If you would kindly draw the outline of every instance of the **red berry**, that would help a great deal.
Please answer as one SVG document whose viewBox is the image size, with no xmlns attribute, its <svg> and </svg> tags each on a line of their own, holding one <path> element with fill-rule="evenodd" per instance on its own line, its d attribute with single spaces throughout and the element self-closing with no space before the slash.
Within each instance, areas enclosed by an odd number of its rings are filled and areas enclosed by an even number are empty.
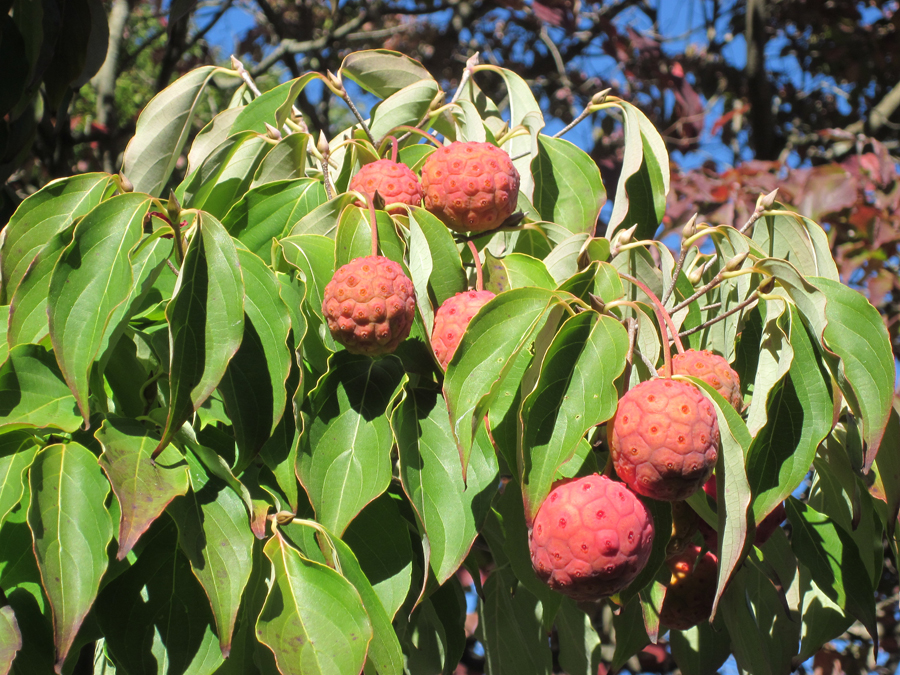
<svg viewBox="0 0 900 675">
<path fill-rule="evenodd" d="M 706 350 L 688 350 L 674 356 L 672 360 L 672 370 L 674 374 L 694 376 L 710 385 L 739 412 L 743 406 L 739 377 L 724 358 Z M 660 375 L 664 375 L 664 366 L 658 370 Z"/>
<path fill-rule="evenodd" d="M 617 475 L 636 492 L 655 499 L 672 501 L 685 499 L 699 489 L 712 473 L 718 456 L 719 430 L 714 407 L 695 386 L 663 377 L 638 384 L 620 399 L 616 413 L 608 425 L 611 455 Z"/>
<path fill-rule="evenodd" d="M 475 142 L 455 142 L 438 149 L 428 157 L 422 168 L 422 181 L 425 208 L 442 220 L 450 229 L 460 232 L 484 232 L 498 227 L 516 210 L 520 177 L 509 156 L 505 151 L 489 143 Z"/>
<path fill-rule="evenodd" d="M 431 341 L 434 352 L 442 368 L 446 369 L 447 365 L 452 358 L 469 323 L 479 309 L 495 296 L 493 292 L 469 290 L 447 299 L 437 310 L 434 317 L 434 323 Z"/>
<path fill-rule="evenodd" d="M 333 338 L 353 353 L 375 355 L 391 353 L 409 334 L 414 317 L 416 300 L 413 283 L 404 274 L 399 264 L 382 256 L 368 256 L 355 259 L 339 268 L 325 288 L 323 296 L 323 311 Z"/>
<path fill-rule="evenodd" d="M 423 190 L 417 176 L 406 165 L 387 159 L 382 159 L 365 165 L 354 175 L 349 184 L 349 189 L 361 192 L 373 198 L 376 190 L 387 205 L 399 203 L 414 206 L 421 206 Z M 399 206 L 388 212 L 397 215 L 405 213 L 404 208 Z M 358 206 L 364 206 L 360 202 L 356 202 Z"/>
<path fill-rule="evenodd" d="M 555 485 L 537 513 L 529 537 L 532 564 L 536 574 L 552 588 L 578 601 L 595 601 L 618 592 L 630 584 L 645 566 L 651 552 L 654 533 L 653 521 L 645 506 L 627 487 L 606 477 L 595 474 L 586 477 L 561 481 Z"/>
<path fill-rule="evenodd" d="M 701 548 L 695 545 L 689 545 L 680 556 L 668 559 L 667 564 L 672 574 L 660 612 L 660 622 L 664 625 L 677 630 L 685 630 L 694 626 L 709 618 L 714 601 L 717 582 L 717 559 L 711 552 L 707 552 L 698 560 Z"/>
</svg>

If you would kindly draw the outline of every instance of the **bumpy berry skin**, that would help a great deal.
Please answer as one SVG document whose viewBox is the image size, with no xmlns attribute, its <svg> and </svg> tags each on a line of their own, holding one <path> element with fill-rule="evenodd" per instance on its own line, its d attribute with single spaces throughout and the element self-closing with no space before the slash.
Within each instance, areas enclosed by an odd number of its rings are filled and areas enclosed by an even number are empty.
<svg viewBox="0 0 900 675">
<path fill-rule="evenodd" d="M 757 526 L 753 543 L 758 546 L 762 546 L 780 526 L 786 519 L 786 509 L 782 501 Z M 703 536 L 707 546 L 711 550 L 716 550 L 717 544 L 717 532 L 704 521 L 698 517 L 698 528 Z M 717 500 L 717 485 L 715 476 L 712 476 L 703 487 L 705 491 L 713 500 Z"/>
<path fill-rule="evenodd" d="M 615 469 L 619 477 L 637 493 L 656 499 L 669 501 L 684 500 L 699 489 L 712 473 L 718 456 L 719 432 L 715 411 L 712 405 L 694 385 L 665 378 L 658 378 L 638 384 L 619 400 L 617 411 L 608 426 L 608 440 Z"/>
<path fill-rule="evenodd" d="M 740 412 L 743 407 L 743 399 L 741 393 L 739 376 L 730 366 L 726 359 L 707 350 L 688 350 L 674 356 L 672 360 L 672 370 L 674 374 L 694 376 L 710 385 L 737 410 Z M 658 370 L 660 375 L 664 375 L 664 366 Z"/>
<path fill-rule="evenodd" d="M 446 370 L 447 365 L 452 358 L 469 323 L 474 316 L 495 294 L 489 291 L 468 290 L 449 298 L 439 307 L 434 316 L 434 323 L 431 341 L 434 352 L 442 368 Z"/>
<path fill-rule="evenodd" d="M 325 288 L 323 296 L 323 311 L 333 338 L 353 353 L 374 356 L 393 352 L 408 335 L 414 318 L 416 299 L 413 283 L 404 274 L 399 264 L 382 256 L 367 256 L 353 260 L 339 268 Z"/>
<path fill-rule="evenodd" d="M 664 625 L 677 630 L 685 630 L 694 626 L 709 618 L 712 610 L 717 582 L 717 558 L 709 551 L 698 561 L 701 548 L 695 545 L 689 545 L 682 554 L 666 561 L 672 574 L 660 613 L 660 622 Z"/>
<path fill-rule="evenodd" d="M 420 206 L 422 202 L 423 190 L 417 176 L 406 165 L 386 159 L 382 159 L 365 165 L 354 175 L 349 184 L 349 189 L 366 194 L 370 197 L 374 197 L 376 190 L 383 199 L 386 204 L 400 203 L 415 206 Z M 405 213 L 405 209 L 398 206 L 388 212 L 397 215 Z M 358 201 L 357 206 L 364 206 Z"/>
<path fill-rule="evenodd" d="M 558 482 L 538 510 L 529 537 L 532 564 L 537 576 L 552 588 L 578 601 L 595 601 L 620 591 L 633 581 L 647 563 L 651 551 L 654 532 L 652 518 L 641 501 L 624 485 L 602 476 L 595 474 L 590 476 Z"/>
<path fill-rule="evenodd" d="M 518 197 L 520 178 L 508 154 L 503 150 L 488 143 L 476 142 L 454 142 L 437 150 L 429 156 L 423 166 L 421 174 L 425 208 L 442 220 L 449 228 L 458 232 L 484 232 L 500 226 L 515 210 Z"/>
</svg>

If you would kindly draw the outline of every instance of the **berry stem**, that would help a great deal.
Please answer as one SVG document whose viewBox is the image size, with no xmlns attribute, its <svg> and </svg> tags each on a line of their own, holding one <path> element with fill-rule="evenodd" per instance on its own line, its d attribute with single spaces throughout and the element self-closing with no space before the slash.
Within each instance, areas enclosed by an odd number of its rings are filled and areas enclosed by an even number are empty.
<svg viewBox="0 0 900 675">
<path fill-rule="evenodd" d="M 475 266 L 476 276 L 476 290 L 480 292 L 484 290 L 483 283 L 483 271 L 477 248 L 473 240 L 469 240 L 467 243 L 472 254 Z"/>
<path fill-rule="evenodd" d="M 417 127 L 406 125 L 400 125 L 393 128 L 392 131 L 407 131 L 406 135 L 415 134 L 424 138 L 438 148 L 442 147 L 443 145 L 435 136 Z"/>
<path fill-rule="evenodd" d="M 666 377 L 671 377 L 671 349 L 668 338 L 666 336 L 666 329 L 667 327 L 679 353 L 684 353 L 684 348 L 677 331 L 672 321 L 671 317 L 662 304 L 652 291 L 642 282 L 635 278 L 625 273 L 619 272 L 619 276 L 629 282 L 641 289 L 651 300 L 664 338 L 663 343 L 663 351 Z"/>
<path fill-rule="evenodd" d="M 392 146 L 391 159 L 392 162 L 397 163 L 399 146 L 397 138 L 394 136 L 390 136 Z"/>
<path fill-rule="evenodd" d="M 373 196 L 365 195 L 369 212 L 371 232 L 372 256 L 378 256 L 378 242 L 377 219 Z"/>
</svg>

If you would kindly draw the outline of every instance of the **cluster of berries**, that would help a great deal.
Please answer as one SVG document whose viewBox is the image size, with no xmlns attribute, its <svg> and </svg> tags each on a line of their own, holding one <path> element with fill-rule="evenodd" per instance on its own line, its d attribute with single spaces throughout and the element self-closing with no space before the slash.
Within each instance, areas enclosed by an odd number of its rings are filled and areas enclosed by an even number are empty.
<svg viewBox="0 0 900 675">
<path fill-rule="evenodd" d="M 464 233 L 489 231 L 502 225 L 516 208 L 520 178 L 508 154 L 492 144 L 477 142 L 454 142 L 438 149 L 429 156 L 422 167 L 421 181 L 409 167 L 392 159 L 382 159 L 363 166 L 350 182 L 349 188 L 373 198 L 377 192 L 392 213 L 403 213 L 405 206 L 424 206 L 452 230 Z M 355 259 L 338 269 L 324 290 L 323 311 L 333 338 L 352 352 L 375 356 L 393 352 L 408 335 L 413 322 L 416 301 L 414 285 L 397 263 L 379 255 Z M 478 289 L 460 293 L 446 300 L 435 313 L 432 346 L 441 367 L 446 369 L 470 320 L 495 294 Z"/>
<path fill-rule="evenodd" d="M 597 475 L 557 482 L 537 512 L 530 533 L 530 552 L 535 573 L 552 588 L 579 601 L 596 601 L 625 589 L 645 566 L 650 555 L 654 535 L 652 518 L 637 495 L 672 502 L 675 526 L 666 561 L 671 574 L 659 621 L 671 628 L 684 630 L 709 618 L 714 600 L 718 567 L 716 531 L 705 523 L 682 501 L 703 487 L 714 501 L 716 496 L 714 469 L 717 460 L 720 436 L 716 414 L 710 401 L 693 385 L 664 376 L 636 385 L 620 399 L 616 413 L 607 426 L 612 463 L 622 483 Z M 673 358 L 672 374 L 695 376 L 710 385 L 739 412 L 743 406 L 738 377 L 724 358 L 706 351 L 689 350 Z M 755 543 L 762 545 L 785 518 L 781 505 L 757 527 Z M 706 539 L 703 547 L 692 542 L 698 527 Z M 692 524 L 686 532 L 684 522 Z"/>
</svg>

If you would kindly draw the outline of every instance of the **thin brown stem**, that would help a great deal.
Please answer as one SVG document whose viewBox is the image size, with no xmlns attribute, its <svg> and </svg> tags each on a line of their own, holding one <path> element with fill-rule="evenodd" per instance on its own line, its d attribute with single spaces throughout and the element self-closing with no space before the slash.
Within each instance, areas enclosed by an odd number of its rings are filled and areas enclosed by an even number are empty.
<svg viewBox="0 0 900 675">
<path fill-rule="evenodd" d="M 705 329 L 714 324 L 721 321 L 753 304 L 758 301 L 758 291 L 754 291 L 748 298 L 723 314 L 718 315 L 698 326 L 679 333 L 679 337 L 685 337 Z"/>
<path fill-rule="evenodd" d="M 341 97 L 349 107 L 351 111 L 357 119 L 361 127 L 373 145 L 377 144 L 367 124 L 347 92 L 346 89 L 342 88 Z"/>
<path fill-rule="evenodd" d="M 626 355 L 626 360 L 625 369 L 623 373 L 623 382 L 627 384 L 630 381 L 636 341 L 636 337 L 638 329 L 638 321 L 631 317 L 627 317 L 624 321 L 628 334 L 629 345 Z"/>
<path fill-rule="evenodd" d="M 481 263 L 477 248 L 474 242 L 470 240 L 467 243 L 472 254 L 475 266 L 476 276 L 476 290 L 480 292 L 484 290 L 483 283 L 483 272 Z"/>
<path fill-rule="evenodd" d="M 675 313 L 686 307 L 713 288 L 720 284 L 723 279 L 724 270 L 720 270 L 720 272 L 715 275 L 712 280 L 698 290 L 691 296 L 675 306 L 672 310 L 672 313 Z"/>
</svg>

